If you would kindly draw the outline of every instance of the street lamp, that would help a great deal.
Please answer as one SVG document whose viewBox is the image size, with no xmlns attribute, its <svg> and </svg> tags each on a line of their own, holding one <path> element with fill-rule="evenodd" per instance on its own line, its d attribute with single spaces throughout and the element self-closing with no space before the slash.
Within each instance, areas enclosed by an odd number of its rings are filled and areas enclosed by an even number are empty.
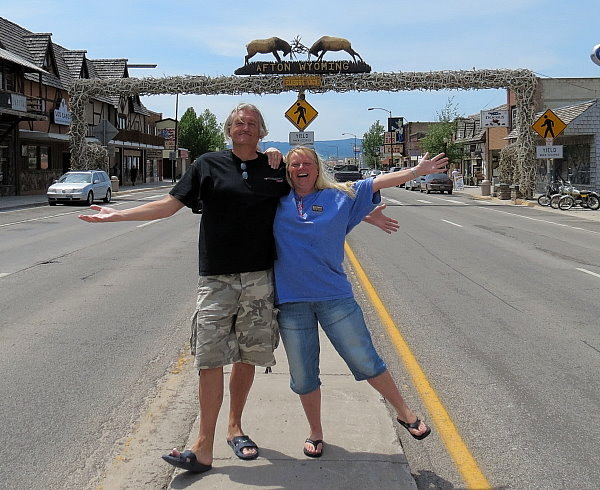
<svg viewBox="0 0 600 490">
<path fill-rule="evenodd" d="M 354 159 L 354 163 L 357 165 L 358 165 L 357 152 L 357 148 L 356 143 L 357 137 L 355 134 L 351 133 L 342 133 L 342 135 L 349 135 L 354 137 L 354 155 L 355 155 Z"/>
<path fill-rule="evenodd" d="M 392 111 L 387 109 L 376 107 L 371 107 L 367 109 L 370 111 L 373 110 L 381 110 L 387 112 L 388 112 L 390 120 L 392 117 Z M 391 163 L 393 167 L 394 164 L 394 157 L 393 148 L 395 141 L 393 141 L 390 147 L 391 159 Z"/>
</svg>

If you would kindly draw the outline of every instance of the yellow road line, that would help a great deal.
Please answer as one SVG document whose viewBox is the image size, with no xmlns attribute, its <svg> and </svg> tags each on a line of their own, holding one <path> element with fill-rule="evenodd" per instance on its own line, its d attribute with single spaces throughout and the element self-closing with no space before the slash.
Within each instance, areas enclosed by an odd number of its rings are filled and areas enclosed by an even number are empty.
<svg viewBox="0 0 600 490">
<path fill-rule="evenodd" d="M 352 250 L 346 241 L 345 248 L 345 253 L 356 273 L 359 280 L 385 327 L 413 382 L 422 399 L 441 438 L 469 489 L 487 489 L 491 486 L 466 445 L 440 399 L 429 382 L 424 372 L 391 317 Z"/>
</svg>

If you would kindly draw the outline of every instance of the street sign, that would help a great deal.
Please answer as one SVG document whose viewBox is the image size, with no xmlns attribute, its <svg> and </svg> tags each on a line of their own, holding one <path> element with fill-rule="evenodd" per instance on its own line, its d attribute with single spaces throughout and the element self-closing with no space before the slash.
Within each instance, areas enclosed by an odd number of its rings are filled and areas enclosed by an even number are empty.
<svg viewBox="0 0 600 490">
<path fill-rule="evenodd" d="M 567 126 L 554 112 L 549 109 L 531 126 L 542 138 L 556 138 Z"/>
<path fill-rule="evenodd" d="M 536 146 L 536 158 L 542 159 L 546 159 L 563 158 L 563 145 L 555 145 L 553 146 Z"/>
<path fill-rule="evenodd" d="M 286 118 L 297 128 L 302 131 L 317 117 L 318 113 L 305 99 L 298 99 L 285 113 Z"/>
<path fill-rule="evenodd" d="M 480 111 L 480 125 L 485 128 L 492 127 L 507 127 L 509 120 L 509 112 L 506 110 L 501 111 L 497 110 L 491 110 L 487 111 Z"/>
<path fill-rule="evenodd" d="M 120 132 L 107 120 L 104 119 L 99 121 L 99 124 L 93 128 L 92 133 L 93 136 L 100 140 L 101 145 L 106 146 L 110 140 L 111 140 Z"/>
<path fill-rule="evenodd" d="M 314 131 L 310 131 L 306 132 L 289 132 L 289 145 L 314 145 Z"/>
</svg>

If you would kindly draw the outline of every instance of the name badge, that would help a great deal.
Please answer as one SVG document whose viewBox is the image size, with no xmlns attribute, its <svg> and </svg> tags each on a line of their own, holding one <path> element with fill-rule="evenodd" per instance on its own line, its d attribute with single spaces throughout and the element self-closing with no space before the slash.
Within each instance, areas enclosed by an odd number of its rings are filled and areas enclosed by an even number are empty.
<svg viewBox="0 0 600 490">
<path fill-rule="evenodd" d="M 312 205 L 312 211 L 317 212 L 323 212 L 323 207 L 319 205 Z"/>
</svg>

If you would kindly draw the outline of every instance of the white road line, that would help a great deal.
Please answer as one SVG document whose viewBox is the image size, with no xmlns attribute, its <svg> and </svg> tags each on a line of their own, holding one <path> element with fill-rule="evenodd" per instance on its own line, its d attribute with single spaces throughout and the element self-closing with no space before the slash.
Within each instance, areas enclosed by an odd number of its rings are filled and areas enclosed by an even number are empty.
<svg viewBox="0 0 600 490">
<path fill-rule="evenodd" d="M 162 193 L 164 194 L 153 195 L 155 196 L 148 196 L 141 199 L 143 200 L 150 200 L 158 198 L 161 198 L 165 196 L 166 194 Z"/>
<path fill-rule="evenodd" d="M 160 218 L 162 219 L 158 219 L 151 221 L 138 225 L 137 224 L 137 228 L 142 228 L 159 222 L 163 220 L 165 218 Z"/>
<path fill-rule="evenodd" d="M 386 200 L 387 201 L 394 204 L 399 205 L 403 205 L 403 203 L 394 199 L 389 198 L 385 198 Z"/>
<path fill-rule="evenodd" d="M 600 235 L 600 232 L 586 229 L 565 224 L 558 223 L 543 219 L 535 218 L 505 211 L 500 210 L 498 209 L 490 210 L 498 213 L 507 214 L 513 216 L 519 217 L 530 220 L 558 226 L 576 230 L 581 231 L 590 232 L 588 233 L 596 234 Z"/>
<path fill-rule="evenodd" d="M 463 226 L 453 222 L 443 219 L 440 220 L 442 221 L 457 227 L 463 227 Z"/>
<path fill-rule="evenodd" d="M 460 201 L 458 201 L 450 199 L 441 199 L 447 202 L 453 203 L 457 204 L 468 205 L 467 203 Z"/>
<path fill-rule="evenodd" d="M 28 220 L 23 220 L 2 224 L 0 224 L 0 227 L 10 226 L 12 225 L 25 223 L 39 221 L 49 219 L 51 219 L 63 216 L 76 213 L 77 212 L 82 212 L 80 211 L 73 211 L 71 212 L 61 213 L 59 214 L 43 217 L 27 219 Z"/>
<path fill-rule="evenodd" d="M 429 204 L 433 204 L 433 202 L 425 200 L 417 199 L 417 201 L 422 203 Z"/>
<path fill-rule="evenodd" d="M 10 275 L 12 273 L 0 273 L 0 278 Z"/>
<path fill-rule="evenodd" d="M 576 268 L 576 270 L 583 272 L 596 277 L 600 278 L 600 274 L 596 273 L 593 272 L 582 268 Z"/>
</svg>

